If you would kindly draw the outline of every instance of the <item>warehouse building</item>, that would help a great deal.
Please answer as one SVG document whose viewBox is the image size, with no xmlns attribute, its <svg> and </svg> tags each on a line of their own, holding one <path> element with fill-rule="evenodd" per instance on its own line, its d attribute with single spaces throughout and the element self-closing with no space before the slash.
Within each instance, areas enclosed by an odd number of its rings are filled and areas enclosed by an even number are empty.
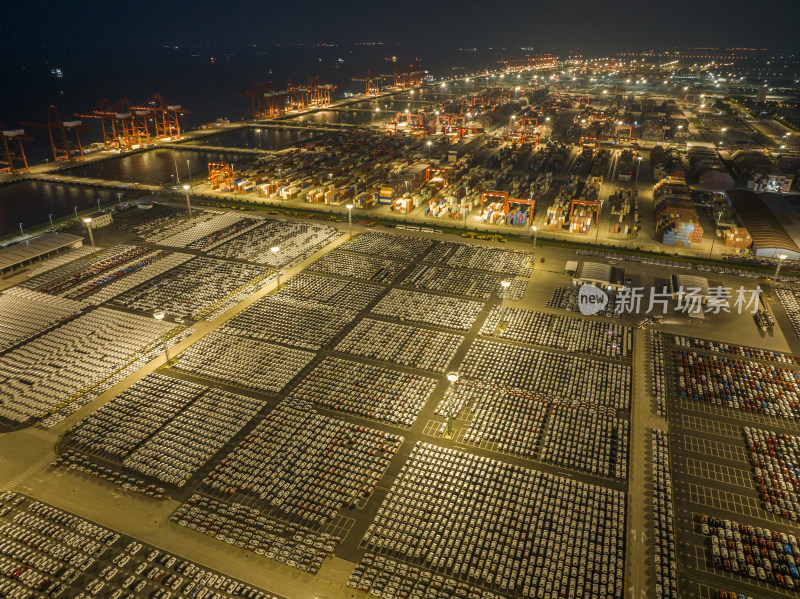
<svg viewBox="0 0 800 599">
<path fill-rule="evenodd" d="M 77 249 L 83 245 L 83 238 L 75 235 L 64 233 L 50 233 L 0 248 L 0 273 L 4 274 L 43 259 L 52 255 L 68 249 Z"/>
<path fill-rule="evenodd" d="M 756 256 L 774 258 L 782 255 L 791 260 L 800 260 L 800 248 L 791 236 L 758 194 L 745 190 L 728 190 L 727 196 L 741 226 L 747 229 L 753 241 L 752 250 Z"/>
<path fill-rule="evenodd" d="M 580 262 L 577 266 L 573 279 L 573 285 L 578 286 L 585 284 L 591 284 L 608 291 L 617 291 L 625 288 L 624 277 L 624 270 L 615 268 L 608 264 L 592 262 Z"/>
<path fill-rule="evenodd" d="M 671 292 L 673 299 L 682 300 L 685 298 L 694 297 L 703 305 L 707 304 L 711 296 L 708 281 L 705 277 L 690 275 L 679 274 L 670 276 Z"/>
</svg>

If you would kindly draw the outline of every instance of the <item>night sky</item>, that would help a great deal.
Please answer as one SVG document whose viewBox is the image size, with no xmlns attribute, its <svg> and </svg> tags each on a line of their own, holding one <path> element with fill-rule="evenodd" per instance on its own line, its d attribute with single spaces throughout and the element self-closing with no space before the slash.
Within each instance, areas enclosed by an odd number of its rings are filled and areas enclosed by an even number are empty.
<svg viewBox="0 0 800 599">
<path fill-rule="evenodd" d="M 616 0 L 609 2 L 556 0 L 548 2 L 506 0 L 441 2 L 437 0 L 390 2 L 384 0 L 312 1 L 237 1 L 201 0 L 179 2 L 142 0 L 127 3 L 118 0 L 70 2 L 43 2 L 20 0 L 3 0 L 0 22 L 0 46 L 7 48 L 85 46 L 97 48 L 160 45 L 222 45 L 374 41 L 414 43 L 423 51 L 463 46 L 551 49 L 563 54 L 574 48 L 591 54 L 615 52 L 625 48 L 637 49 L 708 46 L 715 47 L 755 47 L 795 51 L 800 45 L 800 3 L 796 0 L 707 2 L 703 0 L 659 2 L 647 0 Z"/>
</svg>

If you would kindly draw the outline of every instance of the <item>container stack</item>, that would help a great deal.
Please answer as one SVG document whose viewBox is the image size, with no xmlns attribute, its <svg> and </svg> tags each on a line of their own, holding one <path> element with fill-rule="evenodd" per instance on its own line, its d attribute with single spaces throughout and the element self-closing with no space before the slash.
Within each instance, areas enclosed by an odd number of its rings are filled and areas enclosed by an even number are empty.
<svg viewBox="0 0 800 599">
<path fill-rule="evenodd" d="M 645 120 L 642 130 L 642 138 L 646 141 L 651 141 L 658 142 L 664 140 L 664 127 L 660 119 L 649 118 Z"/>
<path fill-rule="evenodd" d="M 610 217 L 611 225 L 609 231 L 612 234 L 618 234 L 629 235 L 631 232 L 631 228 L 627 223 L 632 213 L 633 199 L 633 191 L 625 188 L 620 188 L 609 198 L 610 210 Z"/>
<path fill-rule="evenodd" d="M 655 146 L 651 151 L 650 160 L 652 171 L 653 179 L 659 181 L 665 178 L 667 174 L 667 163 L 666 156 L 662 147 L 660 146 Z"/>
<path fill-rule="evenodd" d="M 689 247 L 702 241 L 703 230 L 698 221 L 691 219 L 677 220 L 670 222 L 665 227 L 657 229 L 657 239 L 666 245 Z"/>
<path fill-rule="evenodd" d="M 752 245 L 752 239 L 749 233 L 745 228 L 733 226 L 721 233 L 725 246 L 734 248 L 747 249 Z"/>
<path fill-rule="evenodd" d="M 495 201 L 497 202 L 492 202 L 485 206 L 485 210 L 483 218 L 483 222 L 487 224 L 503 224 L 505 220 L 505 203 L 501 201 Z"/>
<path fill-rule="evenodd" d="M 426 208 L 425 215 L 435 217 L 437 218 L 446 215 L 450 209 L 450 205 L 447 199 L 448 198 L 440 197 L 430 201 L 428 208 Z"/>
<path fill-rule="evenodd" d="M 580 195 L 580 199 L 586 201 L 598 201 L 600 189 L 602 181 L 602 176 L 598 177 L 590 177 L 587 178 Z"/>
<path fill-rule="evenodd" d="M 757 193 L 766 192 L 777 192 L 784 193 L 790 191 L 795 176 L 779 173 L 774 173 L 752 172 L 747 181 L 747 189 Z"/>
<path fill-rule="evenodd" d="M 596 210 L 595 206 L 579 204 L 575 206 L 570 218 L 569 227 L 569 231 L 572 233 L 588 234 L 591 227 L 594 221 Z"/>
<path fill-rule="evenodd" d="M 667 245 L 674 245 L 687 247 L 702 242 L 703 232 L 696 210 L 692 201 L 688 196 L 674 195 L 665 195 L 656 200 L 655 214 L 656 218 L 656 239 Z"/>
<path fill-rule="evenodd" d="M 387 204 L 391 205 L 393 194 L 393 188 L 390 186 L 381 186 L 380 191 L 378 198 L 378 202 L 382 205 Z"/>
<path fill-rule="evenodd" d="M 546 220 L 547 225 L 550 230 L 557 231 L 562 230 L 569 214 L 569 210 L 571 202 L 577 190 L 577 178 L 571 176 L 568 181 L 562 185 L 552 205 L 547 209 Z"/>
<path fill-rule="evenodd" d="M 523 227 L 527 226 L 530 221 L 530 216 L 531 206 L 524 204 L 518 204 L 516 205 L 512 205 L 509 209 L 509 213 L 506 217 L 506 224 L 512 226 Z"/>
</svg>

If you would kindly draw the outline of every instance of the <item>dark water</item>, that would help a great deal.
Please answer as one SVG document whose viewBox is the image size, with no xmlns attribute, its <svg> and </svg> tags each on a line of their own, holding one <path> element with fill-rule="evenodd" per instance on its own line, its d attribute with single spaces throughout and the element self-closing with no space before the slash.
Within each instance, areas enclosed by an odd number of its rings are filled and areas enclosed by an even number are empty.
<svg viewBox="0 0 800 599">
<path fill-rule="evenodd" d="M 286 120 L 293 123 L 308 122 L 316 124 L 334 124 L 338 123 L 364 125 L 375 124 L 380 124 L 385 118 L 385 113 L 377 113 L 370 111 L 343 110 L 322 110 L 313 113 L 291 118 Z"/>
<path fill-rule="evenodd" d="M 257 133 L 257 127 L 243 127 L 204 137 L 182 144 L 188 147 L 195 145 L 204 145 L 222 147 L 245 148 L 277 149 L 308 140 L 319 135 L 319 132 L 307 131 L 299 131 L 295 129 L 287 129 L 261 128 L 261 134 Z"/>
<path fill-rule="evenodd" d="M 197 178 L 207 177 L 209 162 L 222 162 L 233 163 L 238 169 L 255 158 L 244 154 L 194 150 L 177 150 L 162 148 L 158 149 L 90 164 L 81 165 L 65 170 L 66 173 L 74 176 L 114 180 L 122 182 L 155 185 L 172 182 L 177 169 L 178 178 L 183 182 L 187 175 Z"/>
<path fill-rule="evenodd" d="M 79 211 L 96 205 L 98 199 L 104 204 L 118 200 L 115 190 L 90 188 L 46 182 L 23 181 L 15 184 L 0 185 L 0 236 L 19 231 L 19 223 L 23 224 L 24 229 L 48 221 L 48 215 L 52 214 L 54 219 L 74 213 L 75 206 Z"/>
<path fill-rule="evenodd" d="M 78 114 L 88 114 L 106 99 L 112 104 L 125 97 L 135 104 L 143 103 L 158 91 L 170 104 L 180 104 L 190 112 L 181 119 L 184 129 L 192 129 L 221 117 L 236 121 L 248 117 L 252 100 L 233 96 L 259 82 L 271 82 L 274 89 L 285 90 L 289 79 L 299 84 L 318 75 L 320 81 L 338 86 L 332 97 L 340 100 L 345 92 L 363 93 L 365 83 L 351 79 L 361 77 L 369 70 L 373 73 L 389 72 L 419 57 L 423 68 L 439 76 L 466 73 L 464 69 L 454 71 L 458 67 L 471 68 L 494 63 L 495 56 L 446 50 L 420 57 L 419 49 L 394 45 L 385 47 L 307 47 L 168 48 L 162 47 L 131 49 L 109 48 L 102 52 L 73 47 L 33 50 L 15 55 L 9 52 L 0 57 L 0 122 L 8 128 L 17 128 L 20 121 L 46 121 L 48 106 L 55 105 L 66 121 Z M 25 127 L 35 139 L 25 147 L 32 163 L 41 163 L 50 158 L 47 130 Z M 82 117 L 89 130 L 80 135 L 84 145 L 102 140 L 98 121 Z M 62 77 L 51 74 L 53 68 L 62 69 Z"/>
</svg>

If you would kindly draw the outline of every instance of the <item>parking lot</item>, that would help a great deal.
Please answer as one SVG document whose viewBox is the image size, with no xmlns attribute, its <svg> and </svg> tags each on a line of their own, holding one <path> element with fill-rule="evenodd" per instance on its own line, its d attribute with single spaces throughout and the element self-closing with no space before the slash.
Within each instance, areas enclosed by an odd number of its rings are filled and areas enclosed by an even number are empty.
<svg viewBox="0 0 800 599">
<path fill-rule="evenodd" d="M 651 381 L 650 332 L 636 328 L 637 317 L 588 317 L 546 305 L 554 289 L 570 282 L 553 264 L 571 252 L 547 247 L 547 271 L 524 249 L 465 244 L 449 237 L 406 243 L 393 234 L 366 232 L 308 257 L 317 244 L 307 229 L 295 230 L 301 238 L 282 276 L 280 290 L 271 274 L 240 296 L 236 285 L 198 294 L 198 316 L 166 363 L 163 354 L 135 379 L 94 401 L 51 430 L 20 431 L 37 446 L 58 445 L 63 467 L 47 468 L 52 459 L 31 463 L 9 480 L 55 502 L 55 488 L 75 489 L 62 499 L 69 506 L 81 493 L 92 497 L 93 506 L 109 500 L 137 505 L 136 531 L 183 545 L 189 553 L 214 555 L 254 581 L 246 563 L 271 574 L 280 592 L 291 589 L 302 597 L 366 592 L 382 596 L 556 596 L 559 588 L 574 596 L 626 597 L 630 589 L 677 582 L 678 596 L 702 596 L 709 581 L 759 597 L 782 596 L 790 591 L 715 568 L 698 518 L 702 513 L 790 533 L 798 523 L 763 508 L 741 427 L 797 435 L 796 419 L 680 396 L 675 351 L 720 355 L 703 347 L 676 346 L 670 330 L 692 331 L 689 320 L 662 327 L 667 421 Z M 277 265 L 236 256 L 237 238 L 261 223 L 223 223 L 199 247 L 189 225 L 162 223 L 162 234 L 194 260 L 205 257 L 268 269 Z M 780 373 L 800 371 L 794 364 L 725 353 L 725 361 L 752 362 Z M 527 280 L 522 295 L 504 299 L 499 280 Z M 658 459 L 659 492 L 644 485 Z M 656 275 L 644 265 L 630 266 L 640 281 Z M 111 295 L 101 308 L 126 315 Z M 154 276 L 141 279 L 149 286 L 166 272 L 146 264 Z M 538 509 L 531 512 L 526 497 L 539 494 Z M 484 469 L 497 485 L 472 475 Z M 653 436 L 651 429 L 670 430 L 665 438 Z M 760 346 L 748 328 L 748 346 Z M 120 297 L 135 297 L 135 284 Z M 85 278 L 63 288 L 66 294 Z M 68 314 L 81 306 L 63 305 Z"/>
<path fill-rule="evenodd" d="M 46 597 L 70 599 L 82 599 L 90 597 L 111 597 L 118 599 L 183 597 L 191 598 L 216 594 L 220 597 L 241 597 L 249 599 L 279 599 L 278 595 L 253 587 L 214 570 L 203 568 L 184 558 L 97 525 L 90 521 L 17 493 L 0 493 L 0 593 L 4 597 Z"/>
<path fill-rule="evenodd" d="M 783 574 L 781 568 L 786 562 L 760 555 L 733 551 L 729 562 L 712 549 L 713 526 L 709 535 L 702 530 L 702 517 L 717 518 L 748 526 L 786 534 L 798 534 L 797 522 L 785 517 L 779 505 L 767 510 L 758 490 L 759 486 L 744 429 L 776 431 L 778 435 L 796 435 L 799 429 L 790 412 L 762 411 L 760 406 L 746 410 L 714 397 L 711 382 L 721 378 L 708 377 L 709 388 L 697 398 L 682 397 L 678 383 L 683 380 L 677 369 L 680 363 L 674 358 L 687 348 L 674 345 L 673 339 L 667 336 L 665 346 L 669 403 L 670 442 L 676 505 L 675 515 L 678 545 L 679 585 L 686 597 L 717 597 L 720 589 L 755 597 L 795 596 L 794 575 L 790 568 Z M 795 364 L 735 356 L 735 348 L 727 352 L 713 351 L 701 350 L 703 356 L 730 364 L 747 362 L 749 369 L 765 367 L 772 372 L 797 372 Z M 737 376 L 728 374 L 726 385 L 736 388 Z M 780 574 L 783 585 L 775 580 Z M 779 494 L 782 502 L 786 494 Z"/>
</svg>

